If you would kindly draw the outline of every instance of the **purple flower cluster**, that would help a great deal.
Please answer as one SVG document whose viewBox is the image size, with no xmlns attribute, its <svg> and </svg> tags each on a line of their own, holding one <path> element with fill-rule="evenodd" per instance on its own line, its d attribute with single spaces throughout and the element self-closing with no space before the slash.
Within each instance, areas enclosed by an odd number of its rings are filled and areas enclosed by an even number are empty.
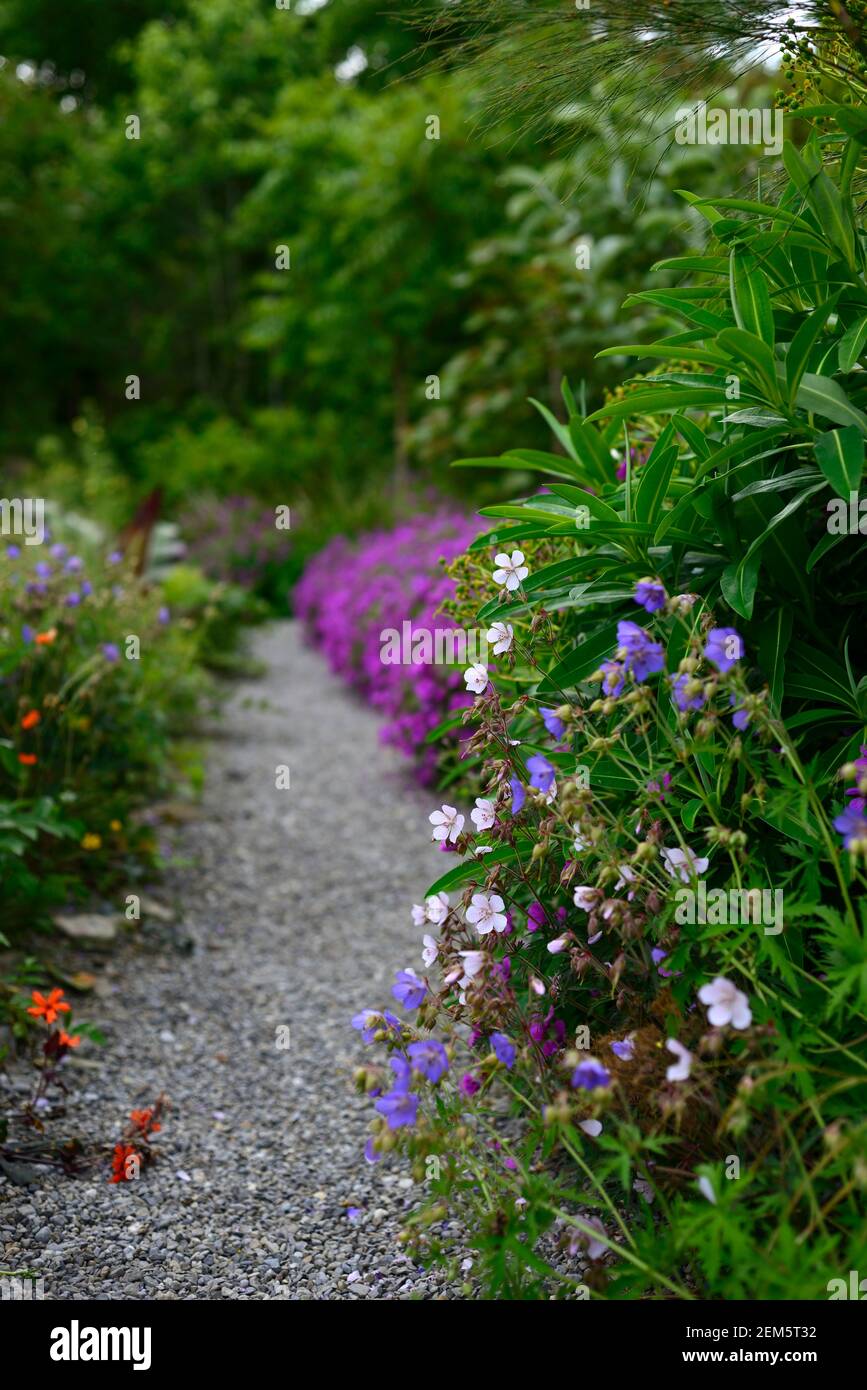
<svg viewBox="0 0 867 1390">
<path fill-rule="evenodd" d="M 414 760 L 421 782 L 429 785 L 435 778 L 438 750 L 424 747 L 424 739 L 450 713 L 471 703 L 472 697 L 465 688 L 462 669 L 432 664 L 393 663 L 383 660 L 383 630 L 390 629 L 402 634 L 405 621 L 411 624 L 412 633 L 446 631 L 455 627 L 449 619 L 436 616 L 441 604 L 455 593 L 453 582 L 442 572 L 439 559 L 451 560 L 465 551 L 479 530 L 476 522 L 442 507 L 430 515 L 419 516 L 391 530 L 367 534 L 354 543 L 340 537 L 330 542 L 308 565 L 294 592 L 294 605 L 312 644 L 325 655 L 333 669 L 387 719 L 380 737 Z"/>
<path fill-rule="evenodd" d="M 292 546 L 288 531 L 277 527 L 275 509 L 250 496 L 232 496 L 224 499 L 203 497 L 190 504 L 180 516 L 179 523 L 186 547 L 186 558 L 197 565 L 210 578 L 216 581 L 233 583 L 258 592 L 268 587 L 268 576 L 286 564 L 291 554 Z"/>
</svg>

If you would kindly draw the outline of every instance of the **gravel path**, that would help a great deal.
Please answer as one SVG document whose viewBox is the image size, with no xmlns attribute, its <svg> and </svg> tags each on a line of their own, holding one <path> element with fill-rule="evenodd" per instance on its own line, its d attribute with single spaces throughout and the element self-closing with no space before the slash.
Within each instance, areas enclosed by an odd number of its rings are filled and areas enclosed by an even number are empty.
<svg viewBox="0 0 867 1390">
<path fill-rule="evenodd" d="M 347 1076 L 364 1051 L 348 1020 L 361 1006 L 387 1003 L 394 969 L 418 962 L 420 943 L 408 911 L 442 864 L 428 838 L 430 798 L 410 786 L 401 758 L 379 745 L 376 718 L 348 695 L 287 622 L 257 633 L 253 652 L 269 665 L 265 679 L 239 687 L 228 708 L 222 737 L 211 746 L 203 816 L 178 832 L 178 849 L 190 866 L 174 870 L 158 895 L 176 894 L 193 948 L 186 953 L 151 927 L 108 957 L 98 991 L 79 1012 L 103 1026 L 108 1045 L 79 1050 L 64 1128 L 116 1137 L 131 1107 L 147 1105 L 164 1089 L 172 1106 L 157 1144 L 164 1157 L 138 1181 L 112 1186 L 105 1178 L 41 1177 L 35 1185 L 17 1187 L 0 1176 L 0 1250 L 6 1268 L 29 1268 L 44 1276 L 46 1299 L 312 1299 L 461 1297 L 440 1272 L 427 1274 L 411 1263 L 396 1242 L 400 1215 L 420 1194 L 399 1159 L 371 1169 L 362 1158 L 371 1104 L 353 1094 Z M 292 790 L 275 789 L 275 768 L 289 765 Z M 277 1028 L 292 1030 L 289 1050 L 277 1047 Z M 94 968 L 83 951 L 78 966 Z"/>
</svg>

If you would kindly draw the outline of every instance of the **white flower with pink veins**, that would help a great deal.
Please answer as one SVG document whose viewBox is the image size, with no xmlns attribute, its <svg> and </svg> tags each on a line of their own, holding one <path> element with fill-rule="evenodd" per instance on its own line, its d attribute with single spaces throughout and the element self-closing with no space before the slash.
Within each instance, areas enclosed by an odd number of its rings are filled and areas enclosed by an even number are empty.
<svg viewBox="0 0 867 1390">
<path fill-rule="evenodd" d="M 496 816 L 494 803 L 491 799 L 481 798 L 476 798 L 475 809 L 471 810 L 470 816 L 478 832 L 490 829 L 495 823 Z"/>
<path fill-rule="evenodd" d="M 424 905 L 415 904 L 412 908 L 412 918 L 414 926 L 422 926 L 428 924 L 439 926 L 445 921 L 449 911 L 449 898 L 447 893 L 441 892 L 427 898 Z"/>
<path fill-rule="evenodd" d="M 672 849 L 662 848 L 661 854 L 666 872 L 673 878 L 678 878 L 684 883 L 689 884 L 692 879 L 699 877 L 707 870 L 709 863 L 709 858 L 699 857 L 690 849 L 684 850 L 677 848 Z"/>
<path fill-rule="evenodd" d="M 602 895 L 599 889 L 589 885 L 579 885 L 574 889 L 573 900 L 576 906 L 586 912 L 591 912 L 601 899 Z"/>
<path fill-rule="evenodd" d="M 422 957 L 424 965 L 428 968 L 432 967 L 436 960 L 438 955 L 438 945 L 435 939 L 427 933 L 423 937 L 423 946 Z"/>
<path fill-rule="evenodd" d="M 693 1057 L 692 1053 L 681 1044 L 677 1039 L 669 1038 L 666 1043 L 667 1050 L 675 1056 L 678 1060 L 666 1069 L 666 1079 L 671 1082 L 686 1081 L 689 1076 Z"/>
<path fill-rule="evenodd" d="M 502 553 L 495 555 L 495 563 L 498 567 L 493 573 L 493 581 L 500 586 L 504 586 L 509 591 L 514 591 L 529 574 L 529 570 L 524 563 L 524 554 L 519 550 L 515 550 L 510 554 Z"/>
<path fill-rule="evenodd" d="M 483 694 L 488 687 L 489 681 L 487 667 L 480 663 L 474 663 L 464 672 L 464 679 L 468 690 L 478 695 Z"/>
<path fill-rule="evenodd" d="M 500 933 L 504 931 L 507 925 L 504 900 L 498 895 L 475 894 L 472 898 L 471 905 L 466 912 L 467 921 L 474 925 L 479 935 L 485 935 L 493 931 Z"/>
<path fill-rule="evenodd" d="M 465 817 L 453 807 L 444 804 L 440 809 L 430 813 L 429 820 L 433 827 L 432 838 L 434 840 L 455 842 L 459 836 L 465 823 Z"/>
<path fill-rule="evenodd" d="M 512 625 L 501 621 L 496 621 L 486 633 L 486 639 L 488 643 L 492 643 L 494 655 L 502 654 L 509 651 L 513 641 L 514 634 Z"/>
<path fill-rule="evenodd" d="M 725 977 L 716 977 L 712 982 L 703 986 L 699 991 L 699 1000 L 708 1007 L 708 1022 L 715 1027 L 721 1027 L 729 1024 L 737 1030 L 745 1029 L 753 1020 L 747 996 Z"/>
</svg>

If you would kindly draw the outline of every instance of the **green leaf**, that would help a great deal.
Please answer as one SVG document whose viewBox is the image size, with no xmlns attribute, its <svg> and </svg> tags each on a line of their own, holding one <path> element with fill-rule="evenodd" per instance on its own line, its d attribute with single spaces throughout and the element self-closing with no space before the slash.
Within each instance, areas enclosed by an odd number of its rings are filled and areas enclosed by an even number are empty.
<svg viewBox="0 0 867 1390">
<path fill-rule="evenodd" d="M 631 394 L 619 401 L 612 401 L 589 416 L 588 421 L 607 418 L 622 419 L 644 414 L 653 415 L 661 412 L 678 411 L 683 408 L 698 410 L 714 406 L 723 406 L 729 403 L 725 391 L 717 388 L 699 388 L 666 387 L 661 389 Z"/>
<path fill-rule="evenodd" d="M 851 427 L 830 431 L 817 437 L 814 444 L 814 451 L 823 475 L 838 497 L 848 501 L 850 493 L 858 491 L 864 465 L 864 438 L 857 428 Z"/>
<path fill-rule="evenodd" d="M 731 608 L 740 616 L 747 620 L 751 619 L 761 563 L 761 557 L 759 553 L 746 557 L 742 562 L 729 564 L 720 577 L 720 587 L 724 598 Z"/>
<path fill-rule="evenodd" d="M 749 332 L 736 328 L 723 330 L 717 337 L 717 342 L 739 363 L 744 363 L 751 370 L 753 377 L 763 388 L 771 400 L 775 402 L 779 400 L 779 392 L 777 387 L 776 364 L 772 349 L 761 339 Z"/>
<path fill-rule="evenodd" d="M 768 680 L 773 705 L 778 711 L 781 704 L 784 686 L 786 653 L 791 639 L 793 624 L 793 615 L 791 607 L 780 607 L 763 622 L 759 631 L 758 653 L 759 663 Z"/>
<path fill-rule="evenodd" d="M 731 251 L 730 264 L 730 289 L 733 310 L 738 327 L 754 335 L 772 348 L 775 340 L 774 320 L 770 298 L 765 278 L 752 254 L 736 247 Z"/>
<path fill-rule="evenodd" d="M 481 884 L 492 866 L 503 863 L 516 861 L 520 856 L 512 846 L 501 845 L 496 847 L 488 854 L 479 859 L 472 859 L 463 861 L 437 879 L 427 890 L 425 897 L 433 896 L 443 891 L 448 892 L 475 878 Z"/>
<path fill-rule="evenodd" d="M 807 412 L 817 414 L 844 426 L 854 425 L 863 435 L 867 436 L 867 417 L 853 405 L 844 391 L 837 382 L 828 377 L 804 373 L 796 397 L 796 405 Z"/>
<path fill-rule="evenodd" d="M 838 353 L 838 362 L 839 370 L 843 372 L 849 372 L 858 362 L 867 339 L 867 314 L 855 321 L 845 333 L 840 342 Z"/>
<path fill-rule="evenodd" d="M 811 352 L 823 330 L 828 316 L 836 304 L 842 291 L 838 290 L 819 307 L 810 314 L 799 327 L 790 344 L 786 358 L 786 376 L 790 409 L 794 405 L 797 392 Z"/>
<path fill-rule="evenodd" d="M 844 257 L 851 271 L 857 270 L 855 247 L 855 231 L 850 202 L 845 202 L 821 165 L 821 158 L 815 147 L 804 146 L 803 156 L 788 140 L 783 147 L 783 161 L 790 178 L 806 201 L 821 228 L 832 244 Z"/>
<path fill-rule="evenodd" d="M 611 657 L 617 642 L 617 623 L 611 623 L 594 636 L 577 646 L 547 674 L 537 690 L 539 694 L 552 694 L 559 690 L 568 691 L 597 670 L 603 661 Z"/>
</svg>

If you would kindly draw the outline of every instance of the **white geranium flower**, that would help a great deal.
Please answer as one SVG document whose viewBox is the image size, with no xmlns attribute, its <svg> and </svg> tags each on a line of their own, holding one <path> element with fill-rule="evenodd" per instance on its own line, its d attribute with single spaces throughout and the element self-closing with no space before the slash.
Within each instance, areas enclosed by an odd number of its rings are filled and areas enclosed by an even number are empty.
<svg viewBox="0 0 867 1390">
<path fill-rule="evenodd" d="M 591 1119 L 592 1120 L 578 1121 L 578 1127 L 584 1132 L 592 1137 L 597 1137 L 602 1131 L 602 1124 L 599 1120 Z"/>
<path fill-rule="evenodd" d="M 432 967 L 437 958 L 438 952 L 438 945 L 435 939 L 427 933 L 423 937 L 423 946 L 422 957 L 424 965 L 428 968 Z"/>
<path fill-rule="evenodd" d="M 482 695 L 487 688 L 489 683 L 487 667 L 478 662 L 473 664 L 464 672 L 464 679 L 468 689 L 478 695 Z"/>
<path fill-rule="evenodd" d="M 508 591 L 513 591 L 518 588 L 522 580 L 528 576 L 529 570 L 524 563 L 524 554 L 519 550 L 514 550 L 510 555 L 503 553 L 495 555 L 495 563 L 498 567 L 493 573 L 493 580 L 498 585 L 505 586 Z"/>
<path fill-rule="evenodd" d="M 680 1043 L 677 1039 L 669 1038 L 666 1043 L 667 1050 L 675 1056 L 678 1060 L 666 1069 L 666 1079 L 671 1082 L 684 1081 L 688 1079 L 693 1058 L 693 1054 Z"/>
<path fill-rule="evenodd" d="M 426 906 L 415 904 L 412 907 L 412 917 L 413 925 L 417 927 L 424 925 L 428 919 Z"/>
<path fill-rule="evenodd" d="M 748 997 L 730 981 L 723 977 L 716 977 L 712 982 L 703 986 L 699 991 L 699 1000 L 708 1007 L 708 1021 L 712 1026 L 719 1027 L 729 1024 L 734 1028 L 739 1030 L 748 1027 L 752 1020 Z"/>
<path fill-rule="evenodd" d="M 592 911 L 602 897 L 599 889 L 589 885 L 579 885 L 574 889 L 573 900 L 576 906 L 586 912 Z"/>
<path fill-rule="evenodd" d="M 633 1182 L 633 1190 L 639 1193 L 648 1204 L 652 1203 L 654 1199 L 654 1191 L 650 1183 L 642 1177 L 636 1177 Z"/>
<path fill-rule="evenodd" d="M 475 894 L 472 898 L 471 905 L 467 910 L 466 915 L 468 922 L 475 925 L 479 935 L 485 935 L 493 930 L 499 933 L 505 930 L 507 923 L 504 900 L 498 895 Z"/>
<path fill-rule="evenodd" d="M 698 878 L 707 870 L 709 863 L 709 858 L 696 856 L 692 850 L 671 849 L 663 848 L 661 854 L 666 871 L 673 878 L 679 878 L 681 882 L 689 884 L 692 878 Z"/>
<path fill-rule="evenodd" d="M 493 644 L 493 654 L 498 655 L 507 652 L 511 647 L 514 635 L 512 625 L 501 621 L 495 621 L 485 635 L 487 642 Z"/>
<path fill-rule="evenodd" d="M 463 961 L 463 974 L 471 979 L 483 969 L 486 958 L 486 952 L 475 950 L 463 950 L 458 953 L 461 957 Z"/>
<path fill-rule="evenodd" d="M 444 922 L 449 912 L 449 897 L 446 892 L 442 891 L 437 894 L 429 896 L 426 900 L 426 917 L 429 922 L 438 926 Z"/>
<path fill-rule="evenodd" d="M 493 851 L 494 846 L 488 845 L 477 845 L 474 850 L 475 855 L 483 855 Z"/>
<path fill-rule="evenodd" d="M 713 1187 L 708 1177 L 703 1175 L 698 1178 L 698 1187 L 704 1197 L 711 1203 L 715 1205 L 717 1200 Z"/>
<path fill-rule="evenodd" d="M 615 884 L 614 891 L 616 892 L 628 883 L 635 883 L 637 880 L 637 876 L 634 870 L 627 864 L 623 864 L 618 866 L 620 876 Z M 631 900 L 632 894 L 627 895 Z"/>
<path fill-rule="evenodd" d="M 556 938 L 547 943 L 547 949 L 549 953 L 554 954 L 562 953 L 568 946 L 571 938 L 569 932 Z"/>
<path fill-rule="evenodd" d="M 494 804 L 492 800 L 484 798 L 476 798 L 475 809 L 471 810 L 470 817 L 479 833 L 490 828 L 494 825 L 496 817 Z"/>
<path fill-rule="evenodd" d="M 581 826 L 577 823 L 573 823 L 573 833 L 574 837 L 573 844 L 573 848 L 576 853 L 580 853 L 584 851 L 588 848 L 588 844 L 581 832 Z"/>
<path fill-rule="evenodd" d="M 454 843 L 462 831 L 466 818 L 453 807 L 444 804 L 441 809 L 430 813 L 429 820 L 433 827 L 432 840 L 450 840 Z"/>
<path fill-rule="evenodd" d="M 530 987 L 537 996 L 544 996 L 546 992 L 546 987 L 543 981 L 536 976 L 531 976 L 529 982 Z"/>
</svg>

